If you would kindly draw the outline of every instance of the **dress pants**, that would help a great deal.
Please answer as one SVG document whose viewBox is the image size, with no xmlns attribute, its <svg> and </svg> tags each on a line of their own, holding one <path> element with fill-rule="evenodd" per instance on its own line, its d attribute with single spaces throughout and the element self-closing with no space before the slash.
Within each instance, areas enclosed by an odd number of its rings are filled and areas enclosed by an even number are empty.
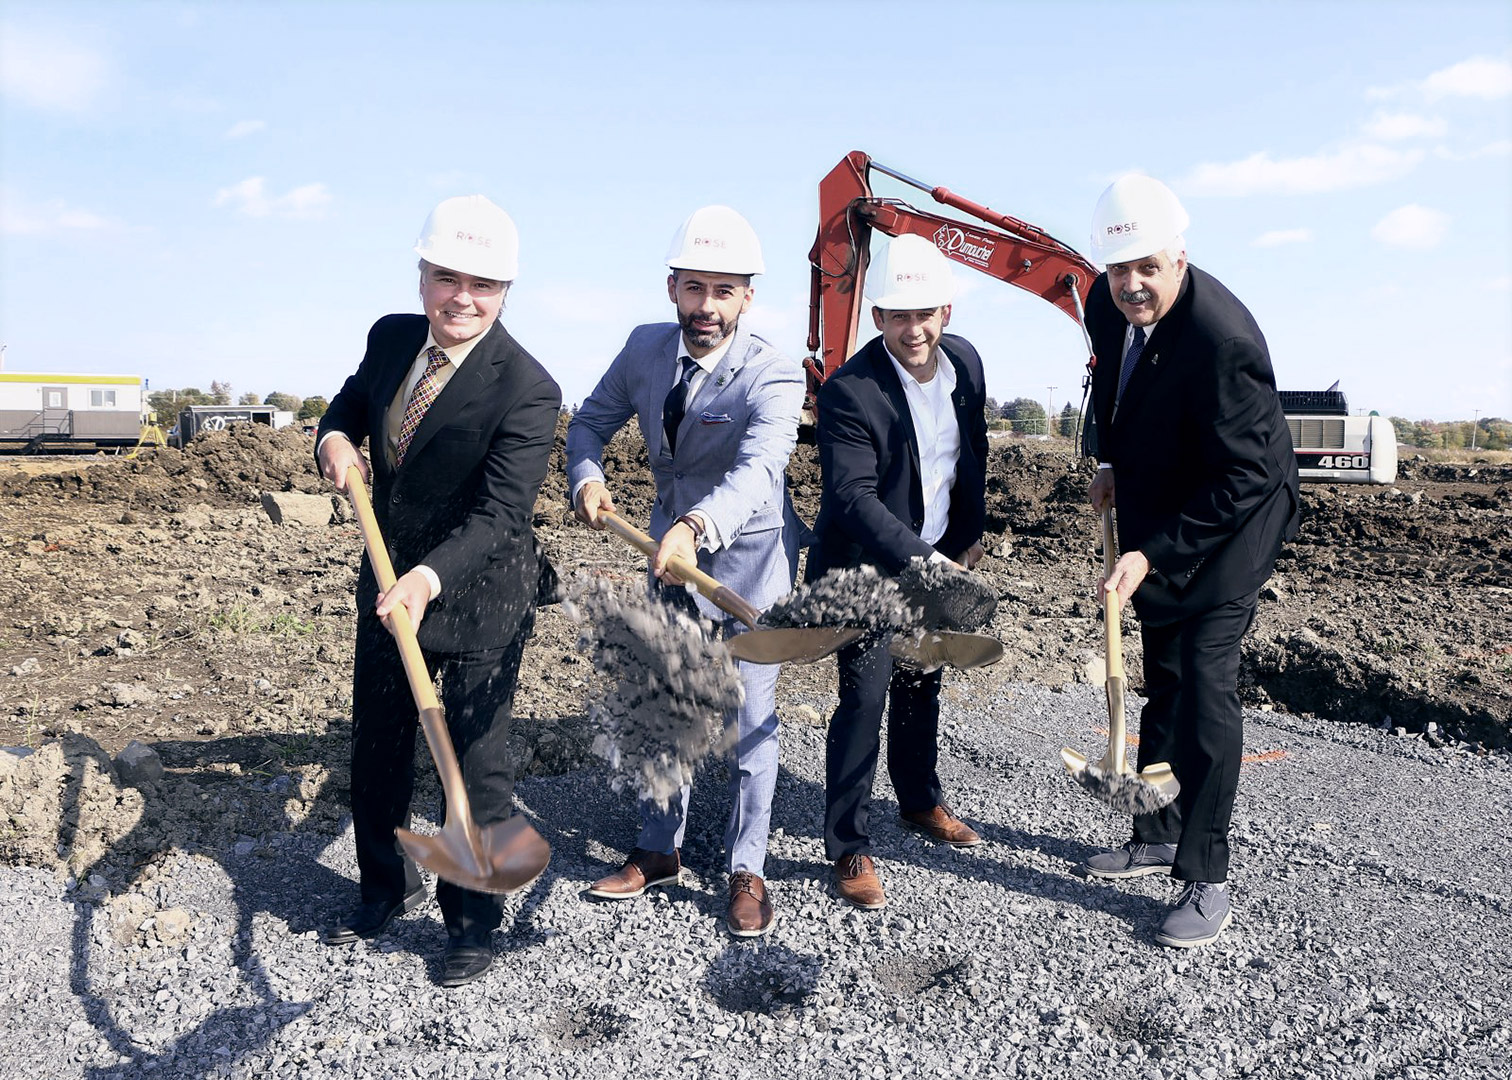
<svg viewBox="0 0 1512 1080">
<path fill-rule="evenodd" d="M 1230 866 L 1228 836 L 1242 758 L 1242 712 L 1237 691 L 1241 639 L 1253 621 L 1259 591 L 1173 623 L 1142 627 L 1147 705 L 1142 710 L 1138 766 L 1164 761 L 1170 763 L 1182 789 L 1176 801 L 1157 813 L 1133 817 L 1133 837 L 1136 842 L 1178 845 L 1172 875 L 1184 881 L 1224 883 Z"/>
<path fill-rule="evenodd" d="M 724 718 L 726 729 L 735 724 L 736 738 L 728 771 L 732 808 L 724 839 L 727 872 L 748 871 L 762 878 L 779 760 L 775 689 L 781 666 L 737 662 L 744 690 L 744 701 L 738 709 L 727 711 Z M 641 827 L 637 847 L 668 854 L 683 845 L 691 787 L 685 785 L 667 807 L 646 799 L 639 804 Z M 691 611 L 693 604 L 683 588 L 657 588 L 664 601 Z M 725 639 L 747 630 L 743 623 L 729 618 L 720 625 Z"/>
<path fill-rule="evenodd" d="M 396 841 L 395 828 L 410 825 L 418 718 L 395 641 L 375 616 L 359 616 L 354 670 L 351 799 L 362 902 L 393 901 L 420 885 L 418 870 Z M 439 677 L 439 695 L 475 820 L 484 827 L 511 816 L 514 763 L 507 744 L 522 651 L 534 623 L 529 616 L 514 641 L 504 648 L 457 654 L 425 654 L 433 678 Z M 436 894 L 449 937 L 477 944 L 501 924 L 500 898 L 438 880 Z"/>
<path fill-rule="evenodd" d="M 839 704 L 830 721 L 826 746 L 826 807 L 824 829 L 827 860 L 833 861 L 850 854 L 870 854 L 869 821 L 872 788 L 880 745 L 881 717 L 886 705 L 888 722 L 888 770 L 902 814 L 926 811 L 945 801 L 937 772 L 937 735 L 942 671 L 926 673 L 895 663 L 887 648 L 888 636 L 867 637 L 839 651 Z"/>
</svg>

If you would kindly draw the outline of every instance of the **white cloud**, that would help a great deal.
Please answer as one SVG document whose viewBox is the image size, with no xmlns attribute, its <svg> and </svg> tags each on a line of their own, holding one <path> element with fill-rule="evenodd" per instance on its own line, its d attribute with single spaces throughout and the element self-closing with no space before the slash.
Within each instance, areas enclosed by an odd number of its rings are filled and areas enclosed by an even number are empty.
<svg viewBox="0 0 1512 1080">
<path fill-rule="evenodd" d="M 1372 138 L 1389 141 L 1425 137 L 1442 137 L 1448 128 L 1442 118 L 1430 117 L 1407 113 L 1379 113 L 1365 125 L 1365 133 Z"/>
<path fill-rule="evenodd" d="M 1267 152 L 1261 151 L 1239 161 L 1227 163 L 1202 163 L 1178 186 L 1188 193 L 1199 195 L 1240 196 L 1259 194 L 1318 194 L 1368 186 L 1398 178 L 1411 171 L 1425 157 L 1422 150 L 1399 150 L 1372 144 L 1357 144 L 1333 152 L 1293 158 L 1273 159 Z"/>
<path fill-rule="evenodd" d="M 1366 98 L 1374 100 L 1387 100 L 1408 95 L 1420 95 L 1431 101 L 1454 97 L 1465 97 L 1491 100 L 1512 96 L 1512 62 L 1504 58 L 1474 57 L 1435 72 L 1421 80 L 1385 87 L 1371 87 L 1366 92 Z"/>
<path fill-rule="evenodd" d="M 0 90 L 7 97 L 40 109 L 81 113 L 91 107 L 107 82 L 107 66 L 103 57 L 94 50 L 59 37 L 51 37 L 11 26 L 0 27 Z"/>
<path fill-rule="evenodd" d="M 266 129 L 267 125 L 265 121 L 259 120 L 243 120 L 234 124 L 226 130 L 223 137 L 227 139 L 235 139 L 244 137 Z"/>
<path fill-rule="evenodd" d="M 1456 162 L 1468 161 L 1491 157 L 1504 157 L 1512 155 L 1512 140 L 1497 140 L 1470 151 L 1454 151 L 1442 146 L 1435 149 L 1434 154 L 1441 159 Z"/>
<path fill-rule="evenodd" d="M 1512 275 L 1502 275 L 1489 279 L 1483 283 L 1484 290 L 1495 292 L 1512 292 Z"/>
<path fill-rule="evenodd" d="M 1312 231 L 1307 228 L 1292 228 L 1294 229 L 1273 230 L 1262 234 L 1252 242 L 1253 246 L 1260 247 L 1274 247 L 1300 243 L 1307 243 L 1312 241 L 1313 237 Z"/>
<path fill-rule="evenodd" d="M 1421 89 L 1430 100 L 1438 100 L 1447 97 L 1469 97 L 1491 100 L 1512 96 L 1512 61 L 1487 57 L 1474 57 L 1433 73 L 1422 82 Z"/>
<path fill-rule="evenodd" d="M 218 191 L 214 201 L 215 206 L 230 206 L 237 212 L 247 216 L 260 218 L 267 217 L 307 218 L 320 217 L 331 200 L 330 193 L 323 183 L 313 183 L 294 188 L 280 196 L 269 195 L 264 177 L 251 177 L 236 184 Z"/>
<path fill-rule="evenodd" d="M 1415 249 L 1425 249 L 1437 246 L 1442 240 L 1447 230 L 1450 220 L 1448 215 L 1440 211 L 1415 204 L 1408 204 L 1392 211 L 1383 217 L 1371 230 L 1371 236 L 1379 242 L 1388 246 Z"/>
<path fill-rule="evenodd" d="M 115 223 L 97 213 L 67 204 L 62 199 L 53 199 L 32 205 L 25 205 L 9 191 L 0 200 L 0 234 L 15 235 L 44 235 L 67 231 L 86 232 L 117 228 Z"/>
</svg>

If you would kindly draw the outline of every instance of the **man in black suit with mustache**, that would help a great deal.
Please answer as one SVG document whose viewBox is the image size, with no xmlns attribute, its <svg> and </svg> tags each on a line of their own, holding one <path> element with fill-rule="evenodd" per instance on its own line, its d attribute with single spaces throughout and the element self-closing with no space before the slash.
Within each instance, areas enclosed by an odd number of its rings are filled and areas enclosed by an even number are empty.
<svg viewBox="0 0 1512 1080">
<path fill-rule="evenodd" d="M 1215 940 L 1230 921 L 1228 834 L 1242 754 L 1242 714 L 1237 692 L 1241 640 L 1253 620 L 1259 590 L 1271 573 L 1282 543 L 1296 532 L 1299 473 L 1264 338 L 1251 314 L 1218 280 L 1188 263 L 1183 236 L 1189 218 L 1171 190 L 1149 177 L 1131 173 L 1107 188 L 1093 216 L 1093 258 L 1108 268 L 1091 286 L 1085 316 L 1097 358 L 1092 389 L 1098 470 L 1089 495 L 1095 509 L 1116 504 L 1120 555 L 1103 587 L 1132 602 L 1142 622 L 1146 704 L 1141 718 L 1140 765 L 1169 761 L 1182 787 L 1177 801 L 1159 813 L 1134 817 L 1132 840 L 1122 848 L 1093 855 L 1084 868 L 1093 876 L 1116 879 L 1166 872 L 1186 883 L 1155 938 L 1171 947 L 1196 947 Z"/>
</svg>

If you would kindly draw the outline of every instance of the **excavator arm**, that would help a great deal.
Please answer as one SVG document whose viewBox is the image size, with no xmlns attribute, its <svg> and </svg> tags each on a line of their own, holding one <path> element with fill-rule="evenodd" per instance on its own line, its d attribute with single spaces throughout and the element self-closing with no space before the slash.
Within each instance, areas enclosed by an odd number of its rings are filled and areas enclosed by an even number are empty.
<svg viewBox="0 0 1512 1080">
<path fill-rule="evenodd" d="M 819 385 L 854 352 L 862 305 L 862 290 L 868 262 L 870 233 L 875 229 L 891 237 L 910 232 L 928 239 L 952 260 L 1035 294 L 1061 309 L 1081 327 L 1089 354 L 1088 373 L 1095 365 L 1084 321 L 1084 299 L 1098 271 L 1082 255 L 1035 226 L 956 195 L 944 187 L 932 187 L 871 160 L 863 151 L 852 151 L 819 183 L 820 223 L 811 255 L 811 293 L 807 366 L 810 409 Z M 920 210 L 899 200 L 874 197 L 868 176 L 873 169 L 930 194 L 935 201 L 961 211 L 983 223 L 963 221 Z"/>
</svg>

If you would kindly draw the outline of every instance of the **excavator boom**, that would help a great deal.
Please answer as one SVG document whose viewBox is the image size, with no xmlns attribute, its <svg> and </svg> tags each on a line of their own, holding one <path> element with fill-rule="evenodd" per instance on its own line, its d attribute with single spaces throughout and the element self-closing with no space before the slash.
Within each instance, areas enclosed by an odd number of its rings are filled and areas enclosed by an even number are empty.
<svg viewBox="0 0 1512 1080">
<path fill-rule="evenodd" d="M 811 296 L 807 362 L 810 403 L 822 382 L 854 352 L 860 317 L 871 230 L 893 236 L 912 233 L 932 241 L 949 259 L 1035 294 L 1061 309 L 1081 326 L 1090 353 L 1083 317 L 1083 302 L 1097 272 L 1091 263 L 1071 248 L 1032 225 L 959 196 L 943 187 L 930 186 L 872 160 L 862 151 L 852 151 L 819 183 L 820 221 L 811 256 Z M 977 221 L 964 221 L 921 210 L 899 200 L 874 197 L 869 178 L 872 169 L 930 194 L 935 201 L 966 213 Z"/>
</svg>

